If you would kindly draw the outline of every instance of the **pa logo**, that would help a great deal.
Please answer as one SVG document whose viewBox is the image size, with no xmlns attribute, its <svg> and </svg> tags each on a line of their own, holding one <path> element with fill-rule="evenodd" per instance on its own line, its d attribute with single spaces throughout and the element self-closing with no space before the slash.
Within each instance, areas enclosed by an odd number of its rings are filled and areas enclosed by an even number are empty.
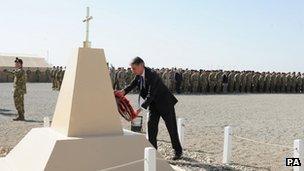
<svg viewBox="0 0 304 171">
<path fill-rule="evenodd" d="M 301 163 L 299 158 L 286 158 L 286 166 L 301 166 Z"/>
</svg>

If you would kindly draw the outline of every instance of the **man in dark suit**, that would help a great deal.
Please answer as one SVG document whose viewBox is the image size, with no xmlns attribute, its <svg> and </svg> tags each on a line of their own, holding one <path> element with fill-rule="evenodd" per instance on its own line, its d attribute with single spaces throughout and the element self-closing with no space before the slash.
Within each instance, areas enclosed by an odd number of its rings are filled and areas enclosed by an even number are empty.
<svg viewBox="0 0 304 171">
<path fill-rule="evenodd" d="M 137 110 L 137 114 L 141 112 L 143 107 L 145 109 L 149 108 L 148 134 L 149 140 L 152 145 L 157 149 L 157 141 L 158 127 L 160 116 L 164 120 L 171 139 L 172 146 L 175 151 L 175 156 L 171 159 L 176 160 L 181 159 L 182 153 L 182 148 L 179 139 L 177 129 L 176 117 L 175 110 L 174 106 L 178 101 L 174 96 L 164 84 L 161 79 L 156 72 L 145 66 L 144 61 L 139 57 L 137 57 L 132 60 L 131 64 L 132 72 L 136 75 L 130 84 L 124 90 L 119 91 L 123 95 L 127 95 L 130 91 L 136 87 L 139 87 L 140 95 L 145 101 L 141 104 L 141 108 Z M 139 100 L 140 102 L 140 96 Z"/>
</svg>

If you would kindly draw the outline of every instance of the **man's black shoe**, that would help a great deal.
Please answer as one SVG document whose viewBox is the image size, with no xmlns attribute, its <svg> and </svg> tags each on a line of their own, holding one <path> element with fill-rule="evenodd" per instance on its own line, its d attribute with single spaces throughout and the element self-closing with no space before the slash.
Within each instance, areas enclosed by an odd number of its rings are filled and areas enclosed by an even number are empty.
<svg viewBox="0 0 304 171">
<path fill-rule="evenodd" d="M 182 152 L 176 152 L 173 158 L 171 159 L 173 160 L 177 160 L 181 159 L 182 155 Z"/>
<path fill-rule="evenodd" d="M 21 117 L 16 117 L 18 118 L 14 118 L 13 121 L 25 121 L 25 119 Z"/>
</svg>

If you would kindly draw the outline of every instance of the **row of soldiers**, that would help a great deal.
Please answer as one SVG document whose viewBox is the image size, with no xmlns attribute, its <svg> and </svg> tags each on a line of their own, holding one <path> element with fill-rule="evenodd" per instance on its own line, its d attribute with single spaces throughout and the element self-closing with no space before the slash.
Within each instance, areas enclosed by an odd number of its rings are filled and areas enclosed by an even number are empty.
<svg viewBox="0 0 304 171">
<path fill-rule="evenodd" d="M 62 82 L 64 77 L 65 71 L 65 67 L 64 70 L 62 66 L 58 67 L 60 66 L 53 66 L 53 67 L 50 73 L 50 77 L 52 82 L 52 90 L 56 91 L 60 91 Z"/>
<path fill-rule="evenodd" d="M 221 93 L 304 93 L 304 73 L 288 72 L 289 73 L 281 72 L 265 72 L 243 71 L 204 70 L 198 70 L 178 69 L 174 68 L 170 69 L 166 68 L 154 69 L 160 76 L 167 87 L 174 93 L 194 94 Z M 122 89 L 131 82 L 134 76 L 130 68 L 126 69 L 122 67 L 116 69 L 112 66 L 110 69 L 110 74 L 114 90 L 115 89 Z"/>
</svg>

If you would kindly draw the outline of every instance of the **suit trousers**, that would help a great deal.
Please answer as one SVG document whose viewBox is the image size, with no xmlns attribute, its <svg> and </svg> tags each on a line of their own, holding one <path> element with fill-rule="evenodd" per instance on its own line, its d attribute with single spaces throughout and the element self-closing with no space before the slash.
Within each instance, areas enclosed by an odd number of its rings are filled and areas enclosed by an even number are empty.
<svg viewBox="0 0 304 171">
<path fill-rule="evenodd" d="M 166 108 L 161 111 L 160 111 L 155 108 L 156 107 L 150 106 L 149 111 L 150 111 L 149 115 L 148 126 L 148 135 L 150 143 L 157 149 L 157 142 L 158 126 L 160 118 L 161 116 L 164 121 L 167 129 L 169 133 L 173 149 L 177 152 L 182 152 L 182 149 L 178 135 L 176 118 L 175 109 L 173 105 L 166 106 Z"/>
</svg>

